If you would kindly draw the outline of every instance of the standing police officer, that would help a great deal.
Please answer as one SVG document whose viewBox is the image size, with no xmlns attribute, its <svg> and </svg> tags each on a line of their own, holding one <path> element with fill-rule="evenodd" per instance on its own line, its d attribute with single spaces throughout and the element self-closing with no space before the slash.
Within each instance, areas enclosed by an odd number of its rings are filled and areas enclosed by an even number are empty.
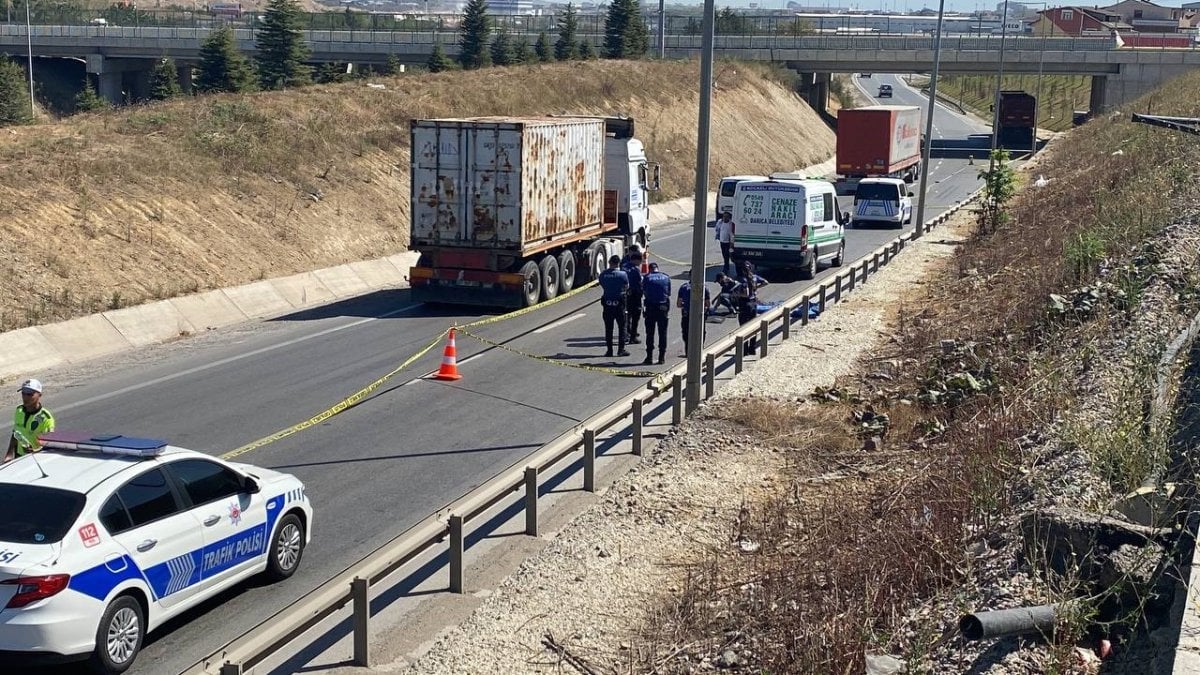
<svg viewBox="0 0 1200 675">
<path fill-rule="evenodd" d="M 598 282 L 604 292 L 601 301 L 607 349 L 605 356 L 609 357 L 613 356 L 613 328 L 615 323 L 618 329 L 619 341 L 618 356 L 629 356 L 626 350 L 627 312 L 626 314 L 627 296 L 630 285 L 627 274 L 619 268 L 621 261 L 620 256 L 614 255 L 609 258 L 609 267 L 599 275 Z"/>
<path fill-rule="evenodd" d="M 39 449 L 38 435 L 54 431 L 55 421 L 50 411 L 41 405 L 42 385 L 37 379 L 30 379 L 23 382 L 19 390 L 22 396 L 22 404 L 17 406 L 14 415 L 12 436 L 4 458 L 5 462 Z"/>
<path fill-rule="evenodd" d="M 690 324 L 691 288 L 690 281 L 685 281 L 680 288 L 678 293 L 677 306 L 681 308 L 681 333 L 684 345 L 684 357 L 687 353 Z M 705 284 L 703 292 L 703 309 L 706 319 L 712 305 L 710 292 Z M 706 335 L 706 321 L 702 326 L 702 342 Z"/>
<path fill-rule="evenodd" d="M 627 297 L 627 310 L 629 322 L 628 331 L 628 344 L 640 344 L 639 333 L 639 327 L 641 318 L 643 297 L 641 265 L 643 255 L 641 249 L 635 244 L 629 251 L 622 265 L 622 269 L 627 276 L 629 284 L 629 291 Z"/>
<path fill-rule="evenodd" d="M 645 307 L 646 344 L 647 354 L 643 363 L 647 365 L 651 364 L 655 341 L 655 334 L 658 333 L 658 364 L 664 364 L 667 339 L 668 316 L 671 303 L 671 281 L 668 275 L 659 271 L 658 264 L 652 261 L 649 265 L 649 272 L 643 280 L 643 288 Z"/>
</svg>

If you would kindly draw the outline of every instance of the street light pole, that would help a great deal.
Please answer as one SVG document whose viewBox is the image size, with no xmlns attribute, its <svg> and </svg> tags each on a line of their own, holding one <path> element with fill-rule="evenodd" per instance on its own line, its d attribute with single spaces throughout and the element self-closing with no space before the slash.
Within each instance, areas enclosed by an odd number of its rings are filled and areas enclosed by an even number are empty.
<svg viewBox="0 0 1200 675">
<path fill-rule="evenodd" d="M 994 170 L 994 153 L 998 146 L 1000 107 L 1000 100 L 1004 70 L 1004 63 L 1006 39 L 1007 19 L 1009 0 L 1005 0 L 1003 7 L 998 72 L 993 105 L 993 118 L 992 123 L 993 129 L 991 145 L 989 155 L 989 173 Z"/>
<path fill-rule="evenodd" d="M 661 60 L 665 59 L 665 0 L 659 0 L 658 21 L 658 58 Z"/>
<path fill-rule="evenodd" d="M 1042 101 L 1041 95 L 1042 91 L 1043 70 L 1045 47 L 1045 31 L 1042 27 L 1041 32 L 1042 39 L 1039 48 L 1039 64 L 1036 88 L 1034 115 L 1034 122 L 1032 134 L 1030 157 L 1037 153 L 1038 127 L 1040 119 L 1040 108 Z M 1039 4 L 1043 6 L 1043 12 L 1048 11 L 1048 3 L 1029 3 L 1032 4 Z"/>
<path fill-rule="evenodd" d="M 25 0 L 28 64 L 30 107 L 31 119 L 36 118 L 36 109 L 34 99 L 34 85 L 32 44 L 31 35 L 30 4 L 31 0 Z"/>
<path fill-rule="evenodd" d="M 914 238 L 918 238 L 924 234 L 924 220 L 926 204 L 928 176 L 931 155 L 933 124 L 933 120 L 936 108 L 936 97 L 940 63 L 940 52 L 945 0 L 939 0 L 939 8 L 934 40 L 934 58 L 931 76 L 924 136 L 925 140 L 922 155 L 917 212 L 914 225 Z"/>
<path fill-rule="evenodd" d="M 689 311 L 687 367 L 686 376 L 686 410 L 689 414 L 697 408 L 700 401 L 701 367 L 701 356 L 703 348 L 703 326 L 706 313 L 700 309 L 703 303 L 706 266 L 705 251 L 707 229 L 709 144 L 711 108 L 713 86 L 712 79 L 714 47 L 715 0 L 705 0 L 702 27 L 703 39 L 701 57 L 700 93 L 695 182 L 695 193 L 691 259 Z"/>
</svg>

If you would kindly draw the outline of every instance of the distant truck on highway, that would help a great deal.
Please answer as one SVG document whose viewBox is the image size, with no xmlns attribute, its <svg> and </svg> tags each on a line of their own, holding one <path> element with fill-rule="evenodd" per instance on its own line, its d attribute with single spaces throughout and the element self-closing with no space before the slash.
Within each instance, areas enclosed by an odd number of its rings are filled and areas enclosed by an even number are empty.
<svg viewBox="0 0 1200 675">
<path fill-rule="evenodd" d="M 873 177 L 899 178 L 910 184 L 919 175 L 921 159 L 921 109 L 915 106 L 875 105 L 859 108 L 840 110 L 837 115 L 836 148 L 836 166 L 840 188 L 851 192 L 861 179 Z"/>
<path fill-rule="evenodd" d="M 999 126 L 998 141 L 1000 146 L 1019 149 L 1027 149 L 1031 147 L 1034 138 L 1037 103 L 1036 97 L 1020 90 L 1006 90 L 1000 92 L 1000 108 L 998 118 Z"/>
<path fill-rule="evenodd" d="M 417 265 L 410 270 L 411 295 L 415 301 L 520 308 L 547 301 L 599 275 L 606 268 L 608 258 L 635 242 L 645 245 L 648 239 L 649 193 L 659 188 L 659 165 L 648 162 L 641 142 L 634 137 L 633 119 L 572 116 L 520 118 L 496 117 L 413 120 L 411 124 L 411 248 L 421 253 Z"/>
</svg>

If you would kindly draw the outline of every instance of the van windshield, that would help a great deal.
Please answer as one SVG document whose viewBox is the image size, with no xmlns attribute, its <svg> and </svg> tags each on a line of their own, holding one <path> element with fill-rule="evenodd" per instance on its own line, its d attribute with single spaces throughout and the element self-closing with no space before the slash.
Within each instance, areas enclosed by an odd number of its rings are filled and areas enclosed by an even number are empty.
<svg viewBox="0 0 1200 675">
<path fill-rule="evenodd" d="M 724 197 L 733 197 L 738 181 L 725 181 L 721 183 L 720 191 L 720 195 Z"/>
<path fill-rule="evenodd" d="M 892 185 L 877 183 L 867 183 L 858 185 L 855 195 L 855 201 L 866 200 L 876 200 L 895 201 L 899 199 L 899 194 L 896 186 Z"/>
</svg>

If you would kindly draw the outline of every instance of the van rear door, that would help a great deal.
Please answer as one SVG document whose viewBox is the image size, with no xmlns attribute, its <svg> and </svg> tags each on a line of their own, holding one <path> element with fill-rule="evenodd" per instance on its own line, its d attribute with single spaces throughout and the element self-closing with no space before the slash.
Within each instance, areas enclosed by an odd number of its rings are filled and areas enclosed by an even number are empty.
<svg viewBox="0 0 1200 675">
<path fill-rule="evenodd" d="M 743 182 L 738 185 L 735 198 L 735 248 L 739 253 L 748 257 L 790 258 L 794 256 L 798 260 L 804 245 L 805 233 L 805 188 L 801 185 L 783 182 L 769 181 L 765 182 Z"/>
</svg>

